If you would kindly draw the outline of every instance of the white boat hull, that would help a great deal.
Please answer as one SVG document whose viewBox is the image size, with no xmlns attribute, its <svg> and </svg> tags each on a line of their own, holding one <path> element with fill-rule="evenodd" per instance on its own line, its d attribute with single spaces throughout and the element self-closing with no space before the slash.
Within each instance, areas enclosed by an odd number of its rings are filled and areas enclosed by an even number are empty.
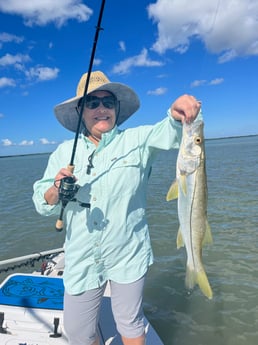
<svg viewBox="0 0 258 345">
<path fill-rule="evenodd" d="M 62 252 L 53 260 L 48 265 L 42 276 L 39 271 L 31 274 L 14 274 L 7 277 L 0 286 L 0 318 L 2 318 L 2 325 L 0 325 L 0 341 L 1 345 L 67 345 L 68 341 L 66 335 L 63 325 L 63 291 L 62 274 L 64 266 L 64 256 Z M 111 309 L 110 298 L 110 289 L 108 284 L 102 301 L 99 326 L 99 333 L 101 341 L 101 345 L 122 345 L 120 336 L 117 332 Z M 146 318 L 146 345 L 164 345 L 150 324 Z"/>
</svg>

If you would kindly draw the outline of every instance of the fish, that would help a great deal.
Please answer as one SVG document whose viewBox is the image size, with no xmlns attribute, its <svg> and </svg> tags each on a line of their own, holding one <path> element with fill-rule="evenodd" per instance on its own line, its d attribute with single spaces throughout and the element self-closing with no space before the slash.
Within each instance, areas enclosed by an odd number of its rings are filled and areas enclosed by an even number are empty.
<svg viewBox="0 0 258 345">
<path fill-rule="evenodd" d="M 207 206 L 208 194 L 206 168 L 204 128 L 204 124 L 203 120 L 197 120 L 191 123 L 183 123 L 182 137 L 177 158 L 176 169 L 176 179 L 171 185 L 167 193 L 166 201 L 177 199 L 177 208 L 179 223 L 179 228 L 177 236 L 177 248 L 185 247 L 187 256 L 185 284 L 187 289 L 192 290 L 198 284 L 202 292 L 207 298 L 212 299 L 213 294 L 202 260 L 202 248 L 204 244 L 211 244 L 213 240 L 207 214 Z"/>
</svg>

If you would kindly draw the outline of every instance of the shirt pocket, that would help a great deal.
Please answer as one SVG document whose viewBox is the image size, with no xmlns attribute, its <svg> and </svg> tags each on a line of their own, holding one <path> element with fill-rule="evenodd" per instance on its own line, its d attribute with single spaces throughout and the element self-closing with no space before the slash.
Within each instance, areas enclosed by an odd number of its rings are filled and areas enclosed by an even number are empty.
<svg viewBox="0 0 258 345">
<path fill-rule="evenodd" d="M 135 194 L 138 188 L 141 181 L 141 163 L 140 156 L 135 153 L 132 153 L 116 159 L 113 161 L 108 170 L 107 178 L 107 182 L 111 189 L 111 195 L 115 196 L 119 195 L 121 197 L 126 194 Z"/>
</svg>

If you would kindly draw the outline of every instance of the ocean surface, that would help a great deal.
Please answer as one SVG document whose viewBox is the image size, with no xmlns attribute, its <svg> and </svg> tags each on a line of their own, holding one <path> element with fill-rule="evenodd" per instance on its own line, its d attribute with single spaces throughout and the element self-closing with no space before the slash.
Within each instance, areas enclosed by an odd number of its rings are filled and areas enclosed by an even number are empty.
<svg viewBox="0 0 258 345">
<path fill-rule="evenodd" d="M 155 260 L 147 276 L 144 299 L 145 314 L 163 341 L 165 345 L 257 345 L 258 341 L 258 136 L 248 137 L 206 140 L 206 159 L 209 195 L 208 216 L 213 236 L 213 244 L 203 248 L 203 260 L 214 295 L 213 300 L 208 300 L 197 287 L 192 291 L 187 291 L 184 286 L 186 257 L 184 248 L 176 250 L 176 237 L 178 228 L 177 209 L 176 201 L 166 202 L 165 197 L 168 189 L 175 176 L 175 166 L 177 151 L 161 153 L 153 167 L 148 194 L 148 216 Z M 55 230 L 56 218 L 39 216 L 36 212 L 31 199 L 33 182 L 41 177 L 48 160 L 48 154 L 32 155 L 0 158 L 0 260 L 61 247 L 64 241 L 64 232 L 58 234 Z"/>
</svg>

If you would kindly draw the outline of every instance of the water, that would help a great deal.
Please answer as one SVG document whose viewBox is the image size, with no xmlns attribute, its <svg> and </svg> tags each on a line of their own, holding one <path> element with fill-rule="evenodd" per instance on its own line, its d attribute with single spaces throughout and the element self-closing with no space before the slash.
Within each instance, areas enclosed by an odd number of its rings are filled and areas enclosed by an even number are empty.
<svg viewBox="0 0 258 345">
<path fill-rule="evenodd" d="M 176 151 L 161 154 L 154 166 L 149 186 L 148 203 L 148 214 L 151 236 L 156 263 L 151 268 L 147 277 L 144 300 L 145 311 L 146 315 L 166 345 L 244 345 L 256 345 L 258 341 L 258 247 L 257 242 L 258 218 L 258 136 L 250 137 L 212 140 L 206 141 L 207 168 L 209 195 L 208 214 L 214 240 L 213 245 L 203 249 L 203 258 L 207 273 L 214 295 L 212 301 L 205 298 L 197 286 L 191 293 L 184 288 L 185 266 L 186 259 L 184 248 L 177 250 L 175 245 L 178 226 L 176 202 L 165 202 L 165 196 L 175 174 Z M 0 158 L 0 194 L 0 260 L 63 246 L 64 232 L 57 234 L 54 228 L 56 219 L 52 217 L 41 217 L 35 211 L 31 199 L 33 182 L 41 177 L 47 162 L 48 154 L 27 156 Z"/>
</svg>

